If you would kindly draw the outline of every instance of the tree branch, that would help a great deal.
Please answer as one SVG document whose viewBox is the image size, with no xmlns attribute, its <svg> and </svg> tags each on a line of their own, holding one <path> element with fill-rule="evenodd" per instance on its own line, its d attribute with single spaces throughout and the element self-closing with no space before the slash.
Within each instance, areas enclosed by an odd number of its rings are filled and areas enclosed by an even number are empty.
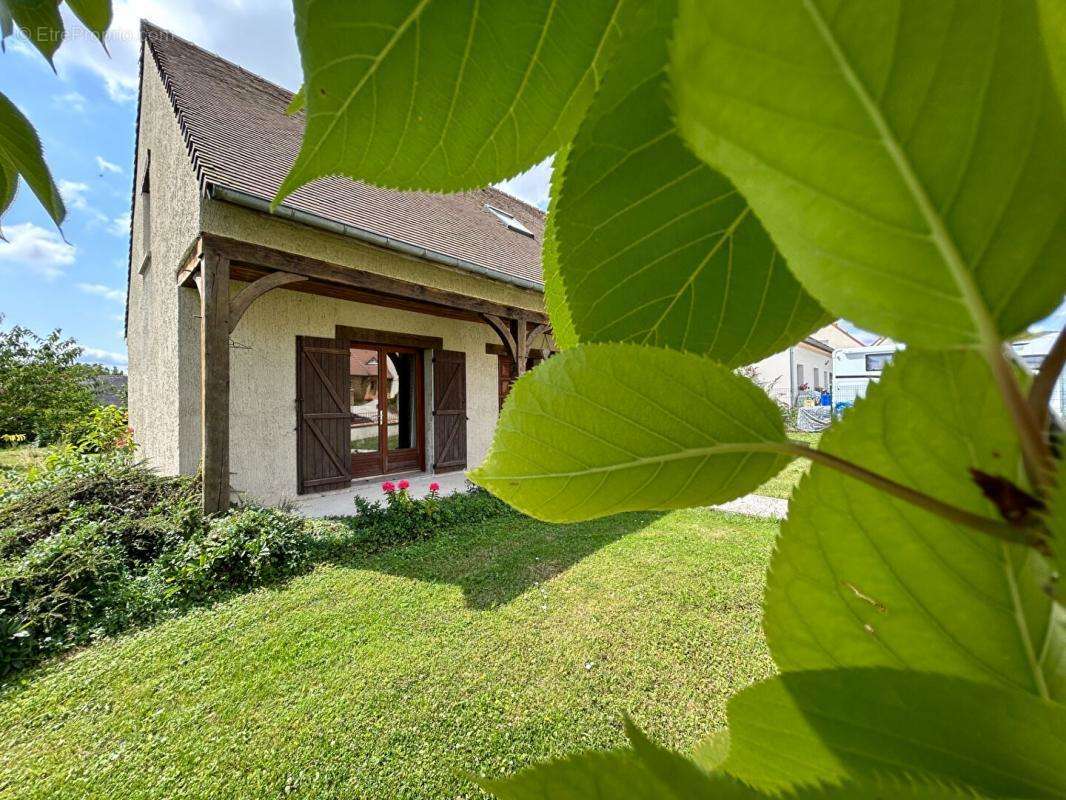
<svg viewBox="0 0 1066 800">
<path fill-rule="evenodd" d="M 783 447 L 786 454 L 802 457 L 829 467 L 947 520 L 973 529 L 1007 542 L 1032 547 L 1047 554 L 1048 546 L 1045 537 L 1036 529 L 1022 525 L 1017 525 L 976 514 L 941 501 L 931 496 L 866 469 L 856 464 L 821 450 L 813 448 L 802 442 L 790 441 Z"/>
<path fill-rule="evenodd" d="M 1053 476 L 1053 462 L 1047 439 L 1029 402 L 1022 394 L 1015 370 L 1005 354 L 1001 345 L 986 354 L 997 386 L 1014 423 L 1019 439 L 1027 475 L 1035 491 L 1040 495 Z"/>
<path fill-rule="evenodd" d="M 1028 399 L 1029 404 L 1041 430 L 1046 432 L 1049 416 L 1049 406 L 1051 395 L 1057 380 L 1066 365 L 1066 328 L 1064 328 L 1057 337 L 1034 379 L 1030 388 Z"/>
</svg>

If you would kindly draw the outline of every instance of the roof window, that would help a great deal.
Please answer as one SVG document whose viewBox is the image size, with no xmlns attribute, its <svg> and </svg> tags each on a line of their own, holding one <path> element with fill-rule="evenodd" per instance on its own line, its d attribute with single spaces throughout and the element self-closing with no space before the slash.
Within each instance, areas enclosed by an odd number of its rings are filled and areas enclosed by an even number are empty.
<svg viewBox="0 0 1066 800">
<path fill-rule="evenodd" d="M 495 216 L 510 230 L 530 238 L 535 238 L 533 233 L 521 222 L 511 214 L 490 204 L 485 204 L 484 208 Z"/>
</svg>

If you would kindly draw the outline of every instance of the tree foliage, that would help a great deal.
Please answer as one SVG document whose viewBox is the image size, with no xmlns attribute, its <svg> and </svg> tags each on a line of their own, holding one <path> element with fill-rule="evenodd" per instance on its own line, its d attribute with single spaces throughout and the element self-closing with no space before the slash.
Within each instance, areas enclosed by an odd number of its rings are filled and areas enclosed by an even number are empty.
<svg viewBox="0 0 1066 800">
<path fill-rule="evenodd" d="M 279 197 L 319 175 L 338 173 L 388 186 L 459 190 L 505 178 L 559 149 L 543 250 L 547 306 L 564 351 L 520 379 L 506 402 L 489 458 L 473 475 L 480 484 L 526 512 L 552 521 L 718 502 L 746 493 L 797 456 L 815 462 L 792 501 L 768 578 L 765 629 L 781 675 L 736 697 L 729 707 L 730 731 L 688 756 L 665 751 L 630 727 L 631 749 L 572 757 L 482 785 L 504 798 L 694 797 L 1064 797 L 1061 765 L 1066 761 L 1066 624 L 1058 574 L 1066 558 L 1062 445 L 1004 343 L 1055 308 L 1066 290 L 1066 143 L 1063 14 L 1048 0 L 850 0 L 695 0 L 505 6 L 445 0 L 352 6 L 324 0 L 297 0 L 297 32 L 305 68 L 308 127 L 302 152 Z M 876 388 L 813 450 L 787 440 L 776 408 L 736 368 L 782 348 L 839 315 L 910 345 Z"/>
<path fill-rule="evenodd" d="M 32 191 L 56 225 L 61 225 L 66 216 L 66 210 L 58 189 L 45 162 L 39 137 L 30 121 L 6 96 L 0 93 L 0 218 L 13 202 L 20 177 Z M 0 0 L 0 46 L 5 46 L 7 38 L 17 34 L 23 36 L 54 67 L 53 58 L 65 39 L 66 33 L 60 10 L 62 3 L 55 0 Z M 103 44 L 112 20 L 111 0 L 66 0 L 71 11 Z"/>
<path fill-rule="evenodd" d="M 16 326 L 0 333 L 0 433 L 25 436 L 44 444 L 53 443 L 74 427 L 82 424 L 96 406 L 96 378 L 103 371 L 96 365 L 77 363 L 83 351 L 73 339 L 64 338 L 58 329 L 43 338 L 23 327 Z"/>
</svg>

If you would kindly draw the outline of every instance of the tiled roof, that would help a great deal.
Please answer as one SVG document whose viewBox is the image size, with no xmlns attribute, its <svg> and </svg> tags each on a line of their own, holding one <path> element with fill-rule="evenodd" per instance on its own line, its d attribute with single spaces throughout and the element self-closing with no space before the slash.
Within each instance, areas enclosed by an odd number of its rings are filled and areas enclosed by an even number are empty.
<svg viewBox="0 0 1066 800">
<path fill-rule="evenodd" d="M 284 112 L 293 94 L 166 31 L 144 22 L 141 34 L 153 54 L 183 130 L 193 164 L 203 187 L 218 186 L 270 201 L 298 153 L 304 125 L 303 113 L 291 117 Z M 493 187 L 451 195 L 394 191 L 335 176 L 309 184 L 288 197 L 283 204 L 297 210 L 459 259 L 519 279 L 542 282 L 540 251 L 544 222 L 543 212 Z M 534 234 L 533 239 L 506 228 L 496 216 L 484 209 L 488 203 L 512 215 Z"/>
</svg>

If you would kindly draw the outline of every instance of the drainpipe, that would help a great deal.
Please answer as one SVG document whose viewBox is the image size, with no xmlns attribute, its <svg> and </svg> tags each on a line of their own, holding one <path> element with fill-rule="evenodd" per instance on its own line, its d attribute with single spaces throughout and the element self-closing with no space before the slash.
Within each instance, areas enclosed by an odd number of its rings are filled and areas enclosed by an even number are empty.
<svg viewBox="0 0 1066 800">
<path fill-rule="evenodd" d="M 253 210 L 262 212 L 361 241 L 379 247 L 439 264 L 473 273 L 521 288 L 543 293 L 544 287 L 542 283 L 512 275 L 463 259 L 455 257 L 361 228 L 339 222 L 283 204 L 271 212 L 269 201 L 251 194 L 208 182 L 206 192 L 209 199 L 224 201 Z"/>
<path fill-rule="evenodd" d="M 789 390 L 790 408 L 794 409 L 797 396 L 797 390 L 795 378 L 795 346 L 789 348 Z"/>
</svg>

